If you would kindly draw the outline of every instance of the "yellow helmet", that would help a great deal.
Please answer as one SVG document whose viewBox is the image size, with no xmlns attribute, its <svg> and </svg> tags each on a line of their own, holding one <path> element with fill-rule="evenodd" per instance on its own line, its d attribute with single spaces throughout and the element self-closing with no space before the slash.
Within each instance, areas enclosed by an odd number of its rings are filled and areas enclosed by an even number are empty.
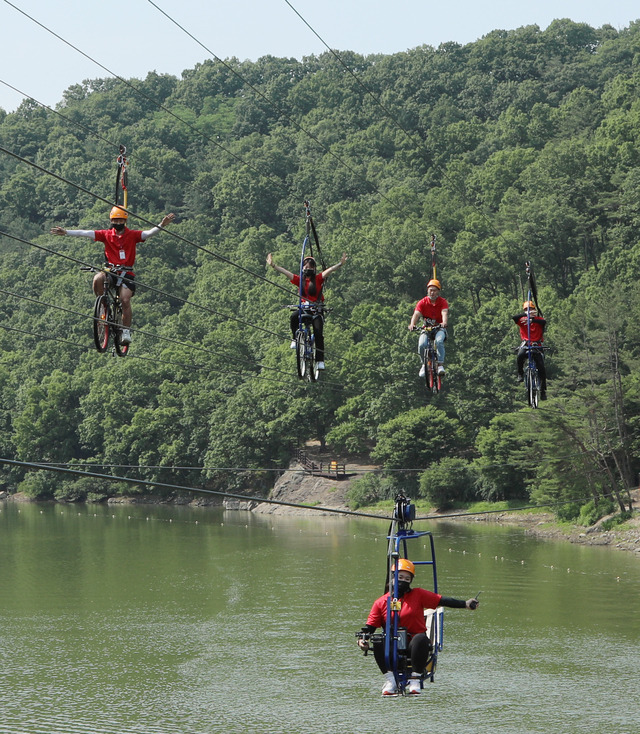
<svg viewBox="0 0 640 734">
<path fill-rule="evenodd" d="M 397 564 L 398 568 L 398 571 L 406 571 L 410 573 L 415 577 L 415 568 L 414 564 L 410 560 L 405 558 L 399 559 Z M 391 569 L 395 571 L 395 563 L 393 569 Z"/>
<path fill-rule="evenodd" d="M 525 301 L 522 306 L 523 310 L 532 309 L 532 310 L 536 310 L 535 304 L 531 301 Z"/>
<path fill-rule="evenodd" d="M 427 288 L 431 286 L 435 286 L 439 290 L 441 290 L 441 285 L 439 280 L 435 279 L 431 279 L 427 284 Z"/>
<path fill-rule="evenodd" d="M 127 220 L 128 216 L 127 212 L 118 206 L 114 206 L 111 210 L 110 215 L 110 220 L 117 219 L 123 219 Z"/>
</svg>

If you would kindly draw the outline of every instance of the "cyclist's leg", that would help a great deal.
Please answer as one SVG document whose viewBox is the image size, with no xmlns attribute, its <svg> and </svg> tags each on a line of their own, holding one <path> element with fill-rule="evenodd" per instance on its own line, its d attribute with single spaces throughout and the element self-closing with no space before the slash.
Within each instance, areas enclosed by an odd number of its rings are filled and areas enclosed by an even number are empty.
<svg viewBox="0 0 640 734">
<path fill-rule="evenodd" d="M 104 295 L 105 289 L 105 282 L 107 277 L 108 277 L 106 273 L 102 272 L 95 273 L 93 280 L 93 291 L 96 297 Z"/>
<path fill-rule="evenodd" d="M 408 648 L 414 674 L 422 674 L 427 664 L 431 651 L 431 642 L 425 633 L 418 633 L 411 638 Z"/>
<path fill-rule="evenodd" d="M 546 369 L 544 357 L 543 353 L 537 350 L 533 352 L 533 356 L 537 366 L 540 379 L 540 388 L 542 393 L 546 394 L 547 383 L 546 374 Z"/>
<path fill-rule="evenodd" d="M 122 308 L 122 320 L 124 328 L 130 328 L 132 319 L 131 299 L 133 292 L 128 286 L 123 283 L 119 289 L 119 295 Z"/>
<path fill-rule="evenodd" d="M 527 359 L 527 350 L 526 346 L 520 346 L 517 355 L 517 374 L 519 379 L 522 380 L 524 376 L 524 364 Z"/>
<path fill-rule="evenodd" d="M 297 331 L 299 326 L 299 316 L 298 311 L 292 311 L 290 318 L 290 326 L 292 333 L 292 337 L 295 341 Z"/>
<path fill-rule="evenodd" d="M 424 362 L 424 356 L 427 346 L 429 337 L 428 337 L 427 333 L 423 331 L 420 335 L 418 345 L 418 352 L 420 356 L 421 362 Z"/>
<path fill-rule="evenodd" d="M 316 362 L 324 362 L 324 343 L 323 324 L 324 320 L 322 315 L 318 314 L 314 316 L 312 323 L 314 331 L 316 350 Z"/>
<path fill-rule="evenodd" d="M 445 348 L 444 344 L 446 337 L 446 331 L 443 329 L 441 329 L 436 332 L 435 337 L 435 345 L 439 364 L 443 364 L 445 359 Z"/>
<path fill-rule="evenodd" d="M 383 674 L 387 672 L 387 666 L 385 660 L 384 641 L 380 639 L 376 639 L 372 642 L 372 646 L 375 660 L 379 668 Z"/>
</svg>

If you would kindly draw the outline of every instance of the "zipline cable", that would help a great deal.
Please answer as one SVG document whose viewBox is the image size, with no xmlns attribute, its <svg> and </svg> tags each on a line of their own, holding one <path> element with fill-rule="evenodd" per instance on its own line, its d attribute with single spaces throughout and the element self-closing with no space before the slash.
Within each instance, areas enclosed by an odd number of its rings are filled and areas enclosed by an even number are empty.
<svg viewBox="0 0 640 734">
<path fill-rule="evenodd" d="M 424 141 L 420 140 L 416 142 L 412 134 L 401 125 L 387 108 L 380 100 L 360 79 L 342 59 L 340 55 L 335 50 L 330 47 L 318 33 L 288 0 L 283 0 L 291 9 L 343 67 L 354 79 L 357 83 L 384 112 L 387 117 L 406 135 L 409 140 L 413 142 L 416 148 L 420 148 L 424 145 Z"/>
<path fill-rule="evenodd" d="M 254 497 L 226 491 L 219 491 L 161 482 L 99 473 L 92 473 L 60 467 L 43 465 L 31 462 L 0 458 L 0 464 L 23 467 L 29 470 L 56 472 L 84 478 L 103 479 L 141 486 L 177 491 L 192 492 L 241 500 L 247 502 L 254 502 L 308 509 L 321 512 L 388 520 L 388 518 L 380 515 L 314 505 L 304 505 L 297 503 L 258 497 Z"/>
<path fill-rule="evenodd" d="M 68 474 L 76 477 L 98 479 L 121 482 L 126 484 L 165 489 L 181 492 L 189 492 L 236 499 L 247 502 L 255 502 L 259 504 L 270 504 L 333 514 L 378 519 L 388 521 L 389 517 L 376 514 L 315 505 L 309 505 L 246 495 L 224 491 L 220 491 L 143 479 L 137 479 L 123 476 L 83 471 L 55 465 L 46 465 L 0 457 L 0 464 L 20 467 L 30 470 Z M 421 516 L 414 519 L 415 521 L 436 520 L 444 521 L 455 518 L 472 517 L 501 513 L 512 513 L 534 509 L 541 509 L 572 504 L 579 500 L 572 499 L 560 502 L 543 503 L 516 508 L 460 513 Z M 591 498 L 582 498 L 586 500 Z"/>
</svg>

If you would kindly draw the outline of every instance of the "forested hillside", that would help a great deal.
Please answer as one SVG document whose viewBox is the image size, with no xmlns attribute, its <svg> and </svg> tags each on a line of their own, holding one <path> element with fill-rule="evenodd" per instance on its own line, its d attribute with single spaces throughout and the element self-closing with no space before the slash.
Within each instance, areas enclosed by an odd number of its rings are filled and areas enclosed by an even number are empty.
<svg viewBox="0 0 640 734">
<path fill-rule="evenodd" d="M 535 502 L 574 500 L 557 511 L 566 518 L 610 503 L 624 510 L 640 469 L 640 334 L 636 326 L 640 313 L 640 22 L 620 31 L 559 20 L 542 32 L 537 26 L 494 32 L 474 43 L 364 57 L 347 52 L 297 60 L 266 57 L 255 62 L 207 61 L 177 78 L 150 73 L 145 80 L 97 79 L 70 87 L 54 112 L 28 100 L 12 115 L 0 111 L 0 457 L 69 464 L 142 479 L 265 494 L 296 447 L 312 437 L 328 443 L 337 455 L 366 451 L 388 471 L 356 482 L 354 506 L 402 489 L 445 507 L 458 500 L 530 499 Z M 145 229 L 173 211 L 177 222 L 139 247 L 131 355 L 122 359 L 96 353 L 92 343 L 90 277 L 76 261 L 101 265 L 101 246 L 86 239 L 52 237 L 50 227 L 106 228 L 120 143 L 129 153 L 129 227 Z M 309 200 L 327 266 L 347 252 L 348 262 L 328 280 L 327 368 L 318 385 L 298 381 L 285 308 L 296 296 L 285 277 L 265 267 L 269 251 L 279 265 L 296 272 L 305 231 L 303 200 Z M 430 235 L 436 234 L 438 276 L 451 309 L 445 392 L 429 398 L 418 376 L 417 336 L 406 329 L 431 272 Z M 535 411 L 526 406 L 524 390 L 515 380 L 516 315 L 526 294 L 524 263 L 533 262 L 547 328 L 549 399 Z M 5 489 L 61 499 L 98 499 L 132 488 L 2 465 L 0 481 Z"/>
</svg>

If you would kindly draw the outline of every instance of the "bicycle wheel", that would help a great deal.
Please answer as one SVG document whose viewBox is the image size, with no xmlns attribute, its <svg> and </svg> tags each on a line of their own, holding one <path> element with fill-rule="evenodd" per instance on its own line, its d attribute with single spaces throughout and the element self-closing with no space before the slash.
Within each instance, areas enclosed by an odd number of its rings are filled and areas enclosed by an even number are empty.
<svg viewBox="0 0 640 734">
<path fill-rule="evenodd" d="M 122 333 L 122 310 L 119 305 L 115 310 L 114 344 L 116 353 L 121 357 L 126 356 L 129 350 L 129 344 L 122 344 L 121 339 Z"/>
<path fill-rule="evenodd" d="M 109 320 L 110 322 L 109 304 L 106 295 L 97 296 L 94 309 L 93 331 L 95 346 L 98 352 L 104 353 L 108 346 L 110 327 Z"/>
<path fill-rule="evenodd" d="M 429 359 L 428 350 L 423 354 L 423 359 L 424 377 L 427 389 L 429 390 L 431 389 L 430 380 L 431 375 L 430 374 Z"/>
<path fill-rule="evenodd" d="M 440 383 L 440 379 L 437 370 L 437 359 L 434 351 L 431 347 L 428 351 L 426 372 L 427 386 L 434 394 L 439 391 Z"/>
<path fill-rule="evenodd" d="M 298 375 L 300 379 L 304 379 L 306 370 L 305 351 L 305 342 L 304 333 L 301 329 L 296 332 L 296 358 Z"/>
<path fill-rule="evenodd" d="M 536 408 L 538 407 L 540 391 L 540 385 L 539 376 L 537 368 L 528 365 L 525 370 L 525 384 L 527 391 L 527 396 L 529 407 Z"/>
</svg>

